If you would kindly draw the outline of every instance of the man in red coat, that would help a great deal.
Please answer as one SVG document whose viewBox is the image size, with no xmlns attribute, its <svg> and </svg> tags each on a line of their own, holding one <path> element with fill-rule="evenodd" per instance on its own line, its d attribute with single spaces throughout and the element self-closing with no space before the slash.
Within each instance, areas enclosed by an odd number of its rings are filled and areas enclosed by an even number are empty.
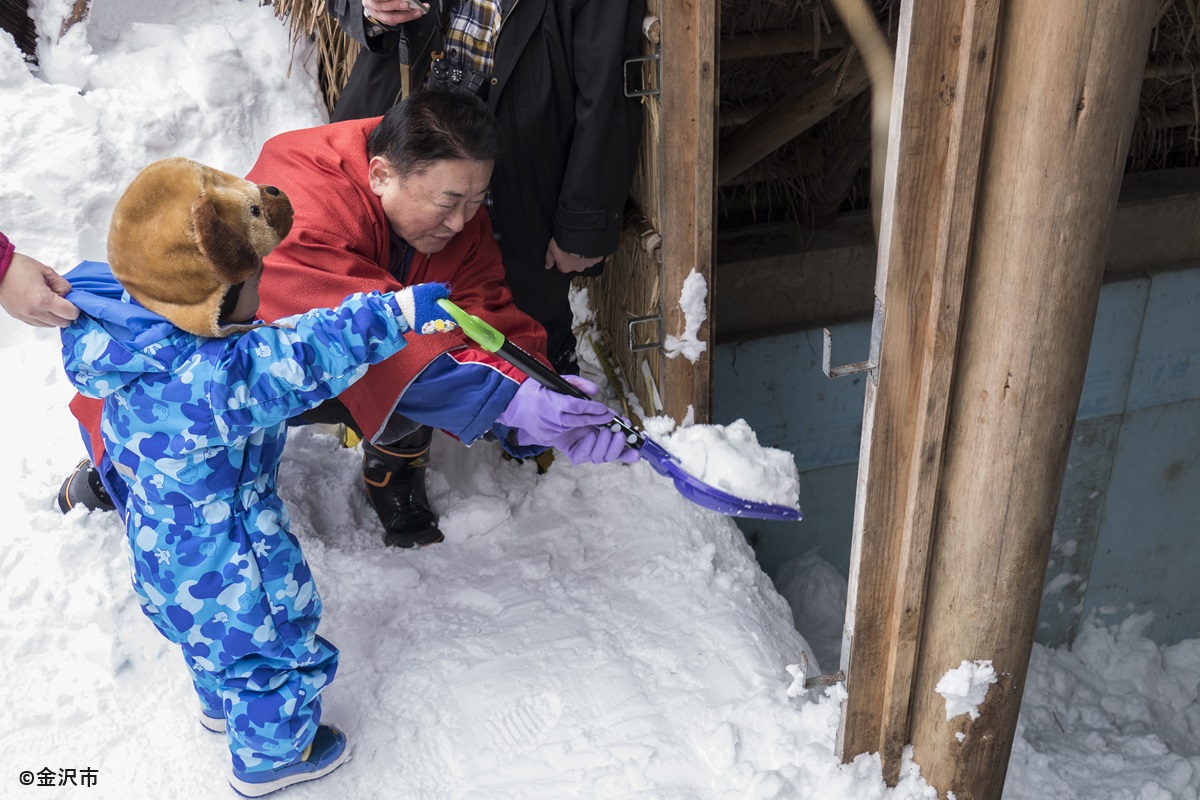
<svg viewBox="0 0 1200 800">
<path fill-rule="evenodd" d="M 496 327 L 511 341 L 545 361 L 545 332 L 539 324 L 514 307 L 487 212 L 481 209 L 499 146 L 496 121 L 477 97 L 457 89 L 419 91 L 378 118 L 337 123 L 282 134 L 267 141 L 247 179 L 280 188 L 292 202 L 295 220 L 287 238 L 263 260 L 259 316 L 268 321 L 319 308 L 337 306 L 349 293 L 395 290 L 405 285 L 434 281 L 450 284 L 452 302 Z M 551 392 L 456 332 L 437 336 L 410 335 L 407 347 L 395 356 L 368 368 L 364 377 L 339 396 L 300 418 L 300 422 L 340 421 L 363 436 L 365 489 L 383 524 L 387 543 L 402 547 L 423 546 L 443 539 L 425 492 L 425 474 L 432 428 L 440 428 L 469 444 L 481 438 L 498 439 L 513 456 L 526 457 L 556 446 L 573 462 L 635 461 L 639 455 L 605 426 L 614 414 L 601 404 Z M 108 464 L 97 435 L 87 437 L 96 472 L 119 509 L 123 504 L 120 482 L 108 479 Z M 99 402 L 77 397 L 71 407 L 89 435 L 98 430 Z M 596 390 L 589 382 L 570 378 L 591 394 Z"/>
</svg>

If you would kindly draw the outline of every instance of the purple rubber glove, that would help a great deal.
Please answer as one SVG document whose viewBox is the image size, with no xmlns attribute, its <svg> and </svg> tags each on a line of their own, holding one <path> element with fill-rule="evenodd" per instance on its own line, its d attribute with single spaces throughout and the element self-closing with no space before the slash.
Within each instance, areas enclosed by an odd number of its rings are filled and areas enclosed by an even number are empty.
<svg viewBox="0 0 1200 800">
<path fill-rule="evenodd" d="M 517 445 L 540 445 L 554 447 L 563 452 L 572 463 L 605 463 L 617 460 L 632 464 L 640 458 L 640 452 L 626 444 L 624 431 L 611 431 L 608 426 L 616 415 L 613 411 L 600 402 L 578 398 L 551 390 L 528 378 L 518 389 L 507 407 L 497 418 L 497 422 L 516 429 Z M 595 384 L 576 376 L 565 376 L 566 380 L 589 395 L 597 393 Z"/>
</svg>

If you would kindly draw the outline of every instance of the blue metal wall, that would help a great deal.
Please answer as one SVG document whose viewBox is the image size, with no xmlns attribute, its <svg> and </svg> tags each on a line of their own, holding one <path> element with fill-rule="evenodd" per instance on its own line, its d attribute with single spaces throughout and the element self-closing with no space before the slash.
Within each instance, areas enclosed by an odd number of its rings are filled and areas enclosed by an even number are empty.
<svg viewBox="0 0 1200 800">
<path fill-rule="evenodd" d="M 1200 547 L 1192 547 L 1200 528 L 1200 264 L 1103 286 L 1082 398 L 1058 513 L 1039 627 L 1039 641 L 1052 645 L 1071 641 L 1081 620 L 1093 615 L 1115 619 L 1150 610 L 1156 616 L 1146 634 L 1164 644 L 1200 636 Z M 761 444 L 793 451 L 800 474 L 803 522 L 738 521 L 754 545 L 764 570 L 773 576 L 780 565 L 812 550 L 848 574 L 864 388 L 862 375 L 830 380 L 821 371 L 822 335 L 819 329 L 720 346 L 714 352 L 714 417 L 720 424 L 744 417 L 757 432 Z M 866 320 L 832 327 L 835 364 L 865 359 L 871 325 Z"/>
</svg>

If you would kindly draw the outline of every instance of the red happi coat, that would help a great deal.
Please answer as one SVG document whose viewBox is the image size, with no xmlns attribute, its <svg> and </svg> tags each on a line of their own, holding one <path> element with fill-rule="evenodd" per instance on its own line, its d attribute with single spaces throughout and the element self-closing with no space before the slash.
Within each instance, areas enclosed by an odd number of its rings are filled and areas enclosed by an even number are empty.
<svg viewBox="0 0 1200 800">
<path fill-rule="evenodd" d="M 334 307 L 352 292 L 393 291 L 403 287 L 387 270 L 390 253 L 389 228 L 380 201 L 368 184 L 367 137 L 380 118 L 331 124 L 281 134 L 267 141 L 247 178 L 256 183 L 277 186 L 291 199 L 295 221 L 287 238 L 265 258 L 260 290 L 259 319 L 272 320 L 322 307 Z M 486 211 L 481 209 L 440 253 L 414 255 L 406 276 L 408 283 L 441 282 L 451 284 L 451 300 L 466 311 L 486 320 L 519 346 L 545 360 L 545 332 L 540 325 L 515 307 L 505 282 L 500 252 Z M 403 392 L 432 361 L 445 352 L 466 348 L 471 351 L 455 355 L 464 360 L 490 362 L 509 373 L 508 365 L 469 342 L 461 332 L 424 336 L 409 333 L 407 346 L 396 355 L 370 367 L 365 376 L 339 396 L 368 438 L 381 429 Z M 101 402 L 77 395 L 70 408 L 89 433 L 96 462 L 104 450 L 99 435 Z"/>
<path fill-rule="evenodd" d="M 290 197 L 296 215 L 290 234 L 266 259 L 260 291 L 260 317 L 268 320 L 339 303 L 351 292 L 396 290 L 402 287 L 387 271 L 390 252 L 389 228 L 379 199 L 368 184 L 367 138 L 380 118 L 332 124 L 283 134 L 268 140 L 247 178 L 255 183 L 275 185 Z M 432 255 L 415 254 L 406 274 L 408 284 L 435 281 L 451 284 L 453 303 L 489 322 L 520 347 L 544 357 L 546 336 L 541 326 L 515 307 L 505 282 L 501 255 L 486 211 L 480 210 L 442 251 Z M 408 346 L 395 356 L 369 368 L 366 376 L 339 396 L 368 437 L 380 430 L 402 392 L 433 359 L 444 352 L 467 345 L 468 340 L 460 333 L 432 336 L 408 335 Z"/>
</svg>

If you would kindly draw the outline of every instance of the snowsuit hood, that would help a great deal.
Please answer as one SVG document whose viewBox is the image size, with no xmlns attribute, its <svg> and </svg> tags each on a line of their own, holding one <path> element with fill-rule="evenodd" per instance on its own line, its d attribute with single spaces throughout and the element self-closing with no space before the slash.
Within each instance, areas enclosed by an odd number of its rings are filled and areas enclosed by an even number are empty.
<svg viewBox="0 0 1200 800">
<path fill-rule="evenodd" d="M 150 373 L 167 373 L 194 350 L 201 339 L 178 328 L 166 319 L 131 300 L 105 263 L 85 261 L 64 276 L 73 286 L 67 298 L 83 312 L 72 326 L 73 336 L 64 338 L 63 360 L 68 376 L 76 388 L 88 395 L 102 398 Z"/>
</svg>

